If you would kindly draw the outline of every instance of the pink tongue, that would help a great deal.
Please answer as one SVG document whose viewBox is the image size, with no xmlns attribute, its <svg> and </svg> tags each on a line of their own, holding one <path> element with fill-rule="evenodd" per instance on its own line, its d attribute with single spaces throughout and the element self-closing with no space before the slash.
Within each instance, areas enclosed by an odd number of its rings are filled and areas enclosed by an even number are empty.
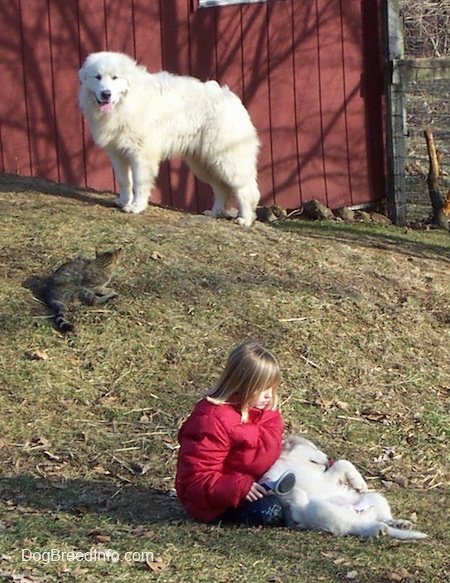
<svg viewBox="0 0 450 583">
<path fill-rule="evenodd" d="M 109 103 L 101 103 L 100 106 L 100 111 L 106 113 L 110 113 L 112 112 L 114 107 L 113 103 L 107 102 Z"/>
</svg>

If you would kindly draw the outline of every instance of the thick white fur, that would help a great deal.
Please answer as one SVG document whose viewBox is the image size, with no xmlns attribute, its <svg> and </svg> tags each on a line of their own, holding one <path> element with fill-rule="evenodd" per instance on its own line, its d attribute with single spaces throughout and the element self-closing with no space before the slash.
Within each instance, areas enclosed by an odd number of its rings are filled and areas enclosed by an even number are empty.
<svg viewBox="0 0 450 583">
<path fill-rule="evenodd" d="M 257 181 L 257 159 L 259 143 L 256 131 L 244 106 L 238 97 L 226 87 L 222 87 L 215 81 L 202 82 L 195 78 L 162 72 L 152 74 L 125 54 L 112 52 L 97 52 L 88 56 L 79 72 L 80 83 L 79 104 L 87 119 L 94 141 L 106 151 L 113 166 L 120 188 L 120 195 L 116 202 L 125 212 L 138 213 L 144 210 L 158 174 L 160 162 L 176 156 L 184 159 L 198 178 L 210 184 L 215 196 L 213 208 L 206 213 L 213 217 L 236 216 L 233 201 L 238 205 L 238 223 L 250 227 L 256 217 L 255 212 L 260 196 Z"/>
<path fill-rule="evenodd" d="M 420 539 L 428 536 L 423 533 L 411 530 L 411 524 L 408 520 L 393 519 L 389 505 L 385 497 L 375 492 L 368 492 L 367 484 L 353 464 L 345 460 L 340 460 L 330 464 L 329 458 L 311 442 L 299 436 L 289 436 L 285 441 L 281 456 L 262 478 L 261 482 L 276 480 L 286 470 L 292 471 L 296 477 L 296 485 L 290 493 L 279 498 L 289 511 L 292 521 L 291 526 L 305 530 L 316 530 L 328 532 L 335 536 L 340 536 L 350 534 L 363 537 L 369 537 L 383 534 L 400 539 Z"/>
</svg>

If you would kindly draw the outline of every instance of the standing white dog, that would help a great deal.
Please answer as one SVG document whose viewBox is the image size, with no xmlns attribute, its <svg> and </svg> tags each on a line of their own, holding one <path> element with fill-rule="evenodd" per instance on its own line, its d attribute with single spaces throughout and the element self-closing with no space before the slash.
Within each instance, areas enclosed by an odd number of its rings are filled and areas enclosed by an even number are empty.
<svg viewBox="0 0 450 583">
<path fill-rule="evenodd" d="M 295 474 L 295 484 L 293 489 L 280 496 L 280 502 L 288 509 L 291 527 L 306 530 L 319 530 L 338 536 L 350 534 L 362 537 L 369 537 L 384 534 L 401 540 L 426 538 L 425 534 L 411 529 L 412 525 L 410 521 L 401 519 L 394 519 L 386 498 L 377 492 L 369 492 L 366 482 L 352 463 L 346 460 L 339 460 L 331 463 L 326 455 L 311 442 L 299 436 L 290 436 L 285 440 L 280 457 L 262 478 L 261 483 L 276 481 L 286 470 Z"/>
<path fill-rule="evenodd" d="M 238 205 L 237 223 L 250 227 L 256 218 L 255 212 L 260 196 L 257 181 L 257 159 L 259 144 L 257 134 L 246 109 L 238 97 L 226 87 L 222 87 L 215 81 L 202 82 L 195 78 L 162 72 L 152 74 L 125 54 L 112 52 L 97 52 L 88 56 L 79 72 L 81 84 L 79 99 L 80 107 L 87 119 L 95 142 L 106 151 L 113 166 L 120 188 L 120 195 L 116 202 L 125 212 L 138 213 L 144 210 L 158 174 L 160 162 L 176 156 L 184 159 L 197 177 L 211 185 L 215 198 L 212 210 L 205 213 L 213 217 L 236 216 L 233 201 Z"/>
</svg>

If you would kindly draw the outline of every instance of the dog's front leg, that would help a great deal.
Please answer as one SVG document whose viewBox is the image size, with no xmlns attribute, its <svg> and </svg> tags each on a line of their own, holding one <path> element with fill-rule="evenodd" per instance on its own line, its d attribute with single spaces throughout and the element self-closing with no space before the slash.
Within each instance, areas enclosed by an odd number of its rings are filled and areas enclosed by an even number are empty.
<svg viewBox="0 0 450 583">
<path fill-rule="evenodd" d="M 125 212 L 137 214 L 145 210 L 148 205 L 148 201 L 159 171 L 159 160 L 156 162 L 150 162 L 146 159 L 140 158 L 134 161 L 133 161 L 131 166 L 133 182 L 133 200 L 121 209 Z"/>
<path fill-rule="evenodd" d="M 124 155 L 112 148 L 107 148 L 106 150 L 109 158 L 114 170 L 119 187 L 119 196 L 115 201 L 116 205 L 122 208 L 131 203 L 133 195 L 133 188 L 131 170 L 130 164 Z"/>
<path fill-rule="evenodd" d="M 338 460 L 326 471 L 326 475 L 334 484 L 341 485 L 346 485 L 358 492 L 362 493 L 367 492 L 368 488 L 367 484 L 362 476 L 353 464 L 346 460 Z"/>
</svg>

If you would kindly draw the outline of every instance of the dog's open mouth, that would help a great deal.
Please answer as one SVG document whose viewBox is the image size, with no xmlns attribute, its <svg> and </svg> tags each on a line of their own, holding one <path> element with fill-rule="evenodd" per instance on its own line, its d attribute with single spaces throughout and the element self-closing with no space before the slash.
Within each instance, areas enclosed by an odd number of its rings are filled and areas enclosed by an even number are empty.
<svg viewBox="0 0 450 583">
<path fill-rule="evenodd" d="M 109 101 L 101 101 L 97 99 L 97 101 L 99 105 L 100 111 L 104 113 L 110 113 L 113 111 L 114 107 L 114 103 L 108 100 Z"/>
</svg>

